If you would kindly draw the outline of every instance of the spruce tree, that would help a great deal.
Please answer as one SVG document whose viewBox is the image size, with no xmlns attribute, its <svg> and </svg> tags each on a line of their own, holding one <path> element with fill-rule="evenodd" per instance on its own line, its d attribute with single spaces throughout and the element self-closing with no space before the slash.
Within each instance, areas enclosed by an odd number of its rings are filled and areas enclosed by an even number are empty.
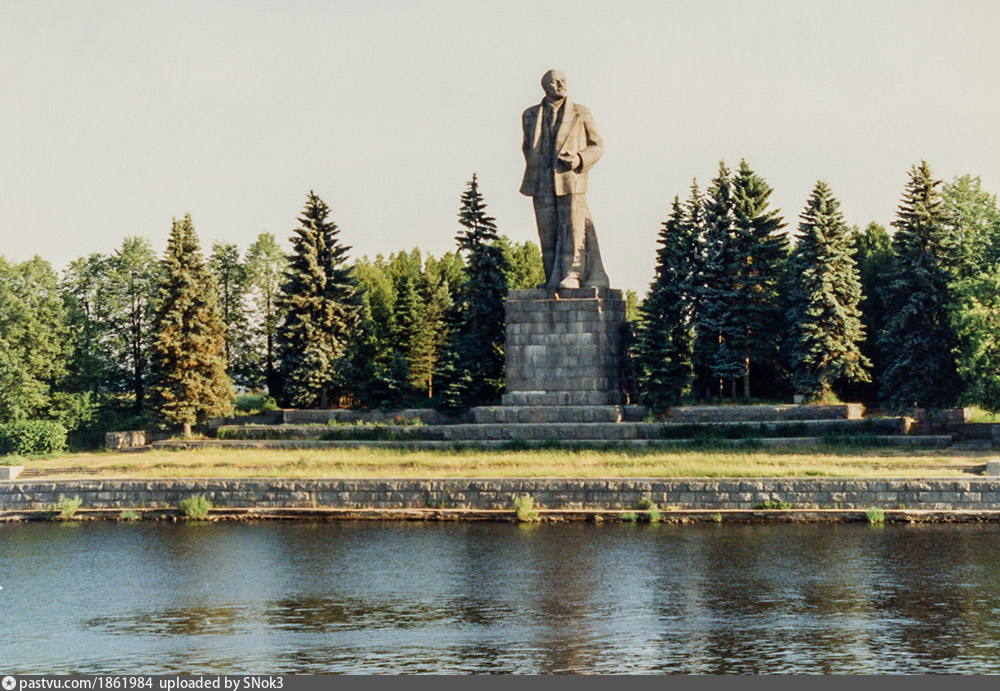
<svg viewBox="0 0 1000 691">
<path fill-rule="evenodd" d="M 884 367 L 882 354 L 878 344 L 879 335 L 884 329 L 888 316 L 887 300 L 895 259 L 892 248 L 892 240 L 884 227 L 877 223 L 872 222 L 862 231 L 854 229 L 855 258 L 861 283 L 862 299 L 859 305 L 866 339 L 861 344 L 861 352 L 871 363 L 871 382 L 851 385 L 845 387 L 855 398 L 866 402 L 880 400 L 879 388 L 883 378 Z"/>
<path fill-rule="evenodd" d="M 251 382 L 247 375 L 254 367 L 248 364 L 250 347 L 248 329 L 248 323 L 244 302 L 248 287 L 247 269 L 241 260 L 239 249 L 234 243 L 217 242 L 212 245 L 212 252 L 209 259 L 209 265 L 218 287 L 218 307 L 222 320 L 226 327 L 226 345 L 225 350 L 228 372 L 233 379 L 241 385 L 247 385 Z"/>
<path fill-rule="evenodd" d="M 653 410 L 662 411 L 671 406 L 678 405 L 690 386 L 693 374 L 692 359 L 694 335 L 692 322 L 694 278 L 697 227 L 691 224 L 679 199 L 675 197 L 668 220 L 663 223 L 659 235 L 655 276 L 645 299 L 639 309 L 640 317 L 634 348 L 635 367 L 645 402 Z"/>
<path fill-rule="evenodd" d="M 451 336 L 446 351 L 452 351 L 442 358 L 444 367 L 440 368 L 438 377 L 442 406 L 451 409 L 476 405 L 497 399 L 504 388 L 504 336 L 505 320 L 504 307 L 508 290 L 507 279 L 510 269 L 499 241 L 495 219 L 486 213 L 486 204 L 479 190 L 477 178 L 474 174 L 461 198 L 459 222 L 462 227 L 456 238 L 460 251 L 466 255 L 466 278 L 452 313 Z"/>
<path fill-rule="evenodd" d="M 791 328 L 791 351 L 794 390 L 809 402 L 826 400 L 832 396 L 834 383 L 842 380 L 867 382 L 870 363 L 859 350 L 864 334 L 859 307 L 861 288 L 857 266 L 852 255 L 852 238 L 840 211 L 840 205 L 824 182 L 818 181 L 799 223 L 799 238 L 790 262 L 790 307 L 787 315 Z"/>
<path fill-rule="evenodd" d="M 748 400 L 751 395 L 751 369 L 765 369 L 776 374 L 780 348 L 786 332 L 779 285 L 788 255 L 788 239 L 783 229 L 786 225 L 778 212 L 769 208 L 769 200 L 772 190 L 765 180 L 754 172 L 745 161 L 741 160 L 739 171 L 733 182 L 734 223 L 737 275 L 733 330 L 740 329 L 738 342 L 741 349 L 743 397 Z"/>
<path fill-rule="evenodd" d="M 183 425 L 185 436 L 190 436 L 192 425 L 213 416 L 225 416 L 231 412 L 235 394 L 232 383 L 226 372 L 225 347 L 225 329 L 216 306 L 216 286 L 201 252 L 190 215 L 186 215 L 180 222 L 174 218 L 164 261 L 164 277 L 159 290 L 158 308 L 153 323 L 153 340 L 151 349 L 152 383 L 149 392 L 154 409 L 166 420 Z"/>
<path fill-rule="evenodd" d="M 739 318 L 737 301 L 739 297 L 737 278 L 739 256 L 735 233 L 735 205 L 731 175 L 724 162 L 720 162 L 719 173 L 710 186 L 703 207 L 703 246 L 697 293 L 698 308 L 696 312 L 696 359 L 703 373 L 706 398 L 716 394 L 721 400 L 724 390 L 724 382 L 729 380 L 732 398 L 736 396 L 736 381 L 745 374 L 744 353 L 745 332 Z"/>
<path fill-rule="evenodd" d="M 901 410 L 916 407 L 939 409 L 955 405 L 961 390 L 956 365 L 957 338 L 951 320 L 954 297 L 950 283 L 955 275 L 957 244 L 954 233 L 946 224 L 938 188 L 941 182 L 934 180 L 926 161 L 912 167 L 896 220 L 893 247 L 897 259 L 896 270 L 889 288 L 888 309 L 890 316 L 878 343 L 885 359 L 883 394 L 892 409 Z"/>
<path fill-rule="evenodd" d="M 342 385 L 345 363 L 342 359 L 347 341 L 358 323 L 359 300 L 351 267 L 346 265 L 348 248 L 338 241 L 339 229 L 329 218 L 330 208 L 310 190 L 306 205 L 291 239 L 293 248 L 279 298 L 279 307 L 286 313 L 278 334 L 278 340 L 285 399 L 293 406 L 306 407 L 316 405 L 326 409 L 331 390 Z"/>
</svg>

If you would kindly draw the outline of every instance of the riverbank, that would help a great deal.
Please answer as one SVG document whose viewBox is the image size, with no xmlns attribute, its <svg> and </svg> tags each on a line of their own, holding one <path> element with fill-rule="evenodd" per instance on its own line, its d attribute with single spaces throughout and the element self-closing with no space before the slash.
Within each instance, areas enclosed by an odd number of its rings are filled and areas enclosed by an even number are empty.
<svg viewBox="0 0 1000 691">
<path fill-rule="evenodd" d="M 110 518 L 178 518 L 181 501 L 205 498 L 219 518 L 403 518 L 423 520 L 506 520 L 541 517 L 562 520 L 598 520 L 597 516 L 622 520 L 715 520 L 715 514 L 746 518 L 783 516 L 785 520 L 854 520 L 859 512 L 898 515 L 952 515 L 948 520 L 997 520 L 1000 515 L 1000 476 L 962 479 L 948 478 L 835 479 L 789 478 L 727 479 L 695 478 L 616 478 L 566 479 L 492 478 L 301 480 L 238 479 L 17 481 L 0 484 L 0 511 L 10 520 L 53 519 L 69 499 L 73 509 L 62 514 Z M 527 509 L 523 497 L 531 497 Z"/>
</svg>

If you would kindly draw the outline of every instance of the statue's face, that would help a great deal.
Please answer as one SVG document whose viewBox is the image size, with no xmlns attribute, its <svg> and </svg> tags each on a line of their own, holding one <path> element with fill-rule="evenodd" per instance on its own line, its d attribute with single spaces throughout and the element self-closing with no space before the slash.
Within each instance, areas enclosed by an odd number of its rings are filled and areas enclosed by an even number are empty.
<svg viewBox="0 0 1000 691">
<path fill-rule="evenodd" d="M 542 85 L 548 99 L 555 101 L 565 98 L 567 94 L 566 76 L 561 71 L 555 70 L 547 72 L 542 81 Z"/>
</svg>

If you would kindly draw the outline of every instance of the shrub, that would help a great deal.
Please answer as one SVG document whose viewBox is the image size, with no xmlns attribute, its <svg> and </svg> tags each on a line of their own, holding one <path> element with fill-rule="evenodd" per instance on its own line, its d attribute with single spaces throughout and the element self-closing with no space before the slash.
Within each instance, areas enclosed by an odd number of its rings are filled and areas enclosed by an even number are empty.
<svg viewBox="0 0 1000 691">
<path fill-rule="evenodd" d="M 643 498 L 638 502 L 637 506 L 640 510 L 647 511 L 651 509 L 656 509 L 657 507 L 655 503 L 651 499 L 647 498 Z"/>
<path fill-rule="evenodd" d="M 786 510 L 791 508 L 791 504 L 781 500 L 767 500 L 757 504 L 753 507 L 754 509 L 775 510 Z"/>
<path fill-rule="evenodd" d="M 638 519 L 638 514 L 634 512 L 627 512 L 620 514 L 619 519 L 620 517 L 621 522 L 628 523 L 635 523 Z"/>
<path fill-rule="evenodd" d="M 78 496 L 74 496 L 73 499 L 67 499 L 64 495 L 60 495 L 58 501 L 54 506 L 54 510 L 62 519 L 71 519 L 82 504 L 82 500 Z"/>
<path fill-rule="evenodd" d="M 19 455 L 48 454 L 62 451 L 66 448 L 67 430 L 61 423 L 45 420 L 27 420 L 23 421 L 0 424 L 0 455 L 14 454 Z"/>
<path fill-rule="evenodd" d="M 179 509 L 185 517 L 193 519 L 202 519 L 206 517 L 212 507 L 211 503 L 202 495 L 198 494 L 182 499 L 179 503 Z"/>
<path fill-rule="evenodd" d="M 715 513 L 711 515 L 711 517 L 712 521 L 716 523 L 722 523 L 723 519 L 723 517 L 721 513 Z"/>
<path fill-rule="evenodd" d="M 866 519 L 869 524 L 883 524 L 885 520 L 884 509 L 873 507 L 866 510 Z"/>
<path fill-rule="evenodd" d="M 534 506 L 533 498 L 529 495 L 523 495 L 515 498 L 513 506 L 517 520 L 523 522 L 527 522 L 536 520 L 539 514 L 538 510 Z"/>
<path fill-rule="evenodd" d="M 133 521 L 140 520 L 141 516 L 138 512 L 131 510 L 122 511 L 119 515 L 119 519 L 125 521 Z"/>
<path fill-rule="evenodd" d="M 645 516 L 645 520 L 649 523 L 654 524 L 660 522 L 662 517 L 660 511 L 655 508 L 651 508 L 646 511 Z"/>
</svg>

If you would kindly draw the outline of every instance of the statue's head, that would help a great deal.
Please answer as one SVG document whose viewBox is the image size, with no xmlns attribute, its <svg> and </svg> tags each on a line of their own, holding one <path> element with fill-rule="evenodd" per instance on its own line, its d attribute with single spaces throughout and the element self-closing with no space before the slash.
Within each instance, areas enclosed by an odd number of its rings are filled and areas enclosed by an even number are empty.
<svg viewBox="0 0 1000 691">
<path fill-rule="evenodd" d="M 553 69 L 546 72 L 541 79 L 541 85 L 549 100 L 556 101 L 566 97 L 567 93 L 567 84 L 565 74 L 560 70 Z"/>
</svg>

